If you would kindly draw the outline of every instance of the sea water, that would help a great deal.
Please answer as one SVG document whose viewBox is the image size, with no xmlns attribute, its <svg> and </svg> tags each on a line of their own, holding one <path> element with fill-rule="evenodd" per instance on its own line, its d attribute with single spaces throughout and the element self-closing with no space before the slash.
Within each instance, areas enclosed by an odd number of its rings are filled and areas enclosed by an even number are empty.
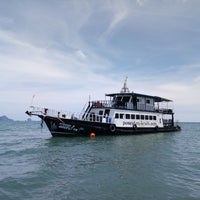
<svg viewBox="0 0 200 200">
<path fill-rule="evenodd" d="M 53 138 L 45 126 L 42 130 L 39 122 L 1 122 L 0 127 L 0 199 L 4 200 L 11 199 L 25 199 L 72 200 L 111 200 L 122 199 L 126 200 L 131 199 L 142 200 L 146 199 L 150 200 L 161 199 L 180 199 L 187 200 L 200 199 L 200 123 L 180 123 L 182 132 L 137 135 L 119 136 L 101 136 L 91 139 L 90 137 L 60 138 Z"/>
</svg>

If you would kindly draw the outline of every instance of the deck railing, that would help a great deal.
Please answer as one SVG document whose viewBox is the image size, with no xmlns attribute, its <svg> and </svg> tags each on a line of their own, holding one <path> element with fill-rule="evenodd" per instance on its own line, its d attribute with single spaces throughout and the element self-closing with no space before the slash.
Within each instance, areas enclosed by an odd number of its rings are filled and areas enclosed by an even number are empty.
<svg viewBox="0 0 200 200">
<path fill-rule="evenodd" d="M 172 119 L 163 119 L 163 124 L 165 127 L 169 127 L 173 125 L 173 123 Z"/>
<path fill-rule="evenodd" d="M 107 117 L 103 117 L 102 115 L 94 114 L 91 113 L 86 115 L 84 119 L 80 116 L 82 116 L 81 114 L 77 114 L 69 112 L 58 111 L 53 109 L 43 108 L 39 107 L 31 106 L 31 110 L 27 113 L 30 115 L 39 115 L 48 116 L 57 117 L 63 119 L 61 118 L 72 119 L 80 119 L 89 121 L 94 122 L 98 122 L 109 123 L 111 122 L 111 118 Z"/>
<path fill-rule="evenodd" d="M 160 112 L 158 113 L 169 114 L 173 114 L 173 110 L 171 109 L 157 109 L 154 111 Z"/>
<path fill-rule="evenodd" d="M 111 105 L 111 101 L 107 100 L 99 100 L 97 101 L 93 101 L 89 102 L 91 103 L 93 107 L 100 108 L 111 107 L 112 103 Z"/>
<path fill-rule="evenodd" d="M 54 117 L 67 118 L 79 118 L 78 116 L 80 115 L 67 111 L 60 111 L 52 109 L 46 108 L 37 107 L 33 106 L 30 106 L 31 111 L 30 109 L 29 114 L 32 115 L 39 115 L 50 116 Z"/>
<path fill-rule="evenodd" d="M 89 115 L 85 118 L 83 120 L 94 122 L 111 123 L 112 119 L 113 118 L 107 117 L 105 117 L 101 115 L 95 114 L 89 113 L 91 114 L 87 114 Z"/>
</svg>

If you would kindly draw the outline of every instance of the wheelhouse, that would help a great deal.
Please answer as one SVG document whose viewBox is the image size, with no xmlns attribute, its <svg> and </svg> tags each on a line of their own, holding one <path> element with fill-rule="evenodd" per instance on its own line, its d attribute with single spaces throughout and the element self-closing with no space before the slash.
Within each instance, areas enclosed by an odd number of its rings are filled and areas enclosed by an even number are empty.
<svg viewBox="0 0 200 200">
<path fill-rule="evenodd" d="M 152 112 L 161 110 L 166 112 L 170 112 L 170 110 L 167 111 L 166 108 L 169 105 L 165 106 L 165 110 L 163 110 L 162 105 L 161 103 L 165 102 L 165 104 L 167 104 L 173 101 L 168 99 L 156 96 L 153 96 L 136 93 L 113 93 L 111 94 L 106 94 L 106 96 L 110 97 L 111 107 L 111 108 L 120 109 L 126 109 L 130 110 L 143 111 Z"/>
</svg>

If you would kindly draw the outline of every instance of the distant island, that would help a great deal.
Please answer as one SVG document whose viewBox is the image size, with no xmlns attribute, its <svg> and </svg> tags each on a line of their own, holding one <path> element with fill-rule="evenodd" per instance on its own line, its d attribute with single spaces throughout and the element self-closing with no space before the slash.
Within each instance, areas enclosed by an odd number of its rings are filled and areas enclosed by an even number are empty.
<svg viewBox="0 0 200 200">
<path fill-rule="evenodd" d="M 20 120 L 14 120 L 10 118 L 5 115 L 1 115 L 3 116 L 0 116 L 0 122 L 20 122 Z M 30 118 L 27 118 L 27 120 L 21 120 L 27 122 L 31 122 L 34 121 Z"/>
<path fill-rule="evenodd" d="M 0 121 L 7 122 L 13 122 L 14 120 L 7 117 L 8 116 L 2 115 L 4 116 L 0 116 Z"/>
</svg>

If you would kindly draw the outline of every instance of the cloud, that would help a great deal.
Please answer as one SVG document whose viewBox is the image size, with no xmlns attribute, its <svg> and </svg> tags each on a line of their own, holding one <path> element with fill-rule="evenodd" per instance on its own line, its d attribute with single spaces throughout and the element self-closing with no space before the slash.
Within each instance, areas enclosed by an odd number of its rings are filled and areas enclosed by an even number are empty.
<svg viewBox="0 0 200 200">
<path fill-rule="evenodd" d="M 167 90 L 171 92 L 183 92 L 188 91 L 189 87 L 189 86 L 178 83 L 169 83 L 167 84 L 161 85 L 158 87 L 162 90 L 166 90 L 165 91 Z"/>
<path fill-rule="evenodd" d="M 102 41 L 102 37 L 105 41 L 105 38 L 109 37 L 124 19 L 127 17 L 128 13 L 128 9 L 124 6 L 120 4 L 119 6 L 115 7 L 114 8 L 112 11 L 113 12 L 112 17 L 107 28 L 103 34 L 102 33 L 101 39 Z"/>
<path fill-rule="evenodd" d="M 87 58 L 86 54 L 81 50 L 80 49 L 76 51 L 77 56 L 81 59 L 83 60 Z"/>
<path fill-rule="evenodd" d="M 55 107 L 64 107 L 69 104 L 71 108 L 80 110 L 90 94 L 94 98 L 104 98 L 104 93 L 120 91 L 125 76 L 129 75 L 128 84 L 131 91 L 142 92 L 154 95 L 159 95 L 172 99 L 185 106 L 196 106 L 199 98 L 197 92 L 199 88 L 200 61 L 199 56 L 199 35 L 198 20 L 200 16 L 199 9 L 200 2 L 174 0 L 173 4 L 169 1 L 162 1 L 158 2 L 145 0 L 126 1 L 93 1 L 57 1 L 53 0 L 47 3 L 43 1 L 27 1 L 4 2 L 0 3 L 2 10 L 0 14 L 0 64 L 1 82 L 0 86 L 1 98 L 0 102 L 5 113 L 8 109 L 10 114 L 15 115 L 11 105 L 18 107 L 16 118 L 26 118 L 19 110 L 24 110 L 23 105 L 29 104 L 31 96 L 36 93 L 35 103 Z"/>
<path fill-rule="evenodd" d="M 147 1 L 148 0 L 136 0 L 136 1 L 139 6 L 143 6 Z"/>
<path fill-rule="evenodd" d="M 200 83 L 200 74 L 199 76 L 195 77 L 194 82 Z"/>
</svg>

